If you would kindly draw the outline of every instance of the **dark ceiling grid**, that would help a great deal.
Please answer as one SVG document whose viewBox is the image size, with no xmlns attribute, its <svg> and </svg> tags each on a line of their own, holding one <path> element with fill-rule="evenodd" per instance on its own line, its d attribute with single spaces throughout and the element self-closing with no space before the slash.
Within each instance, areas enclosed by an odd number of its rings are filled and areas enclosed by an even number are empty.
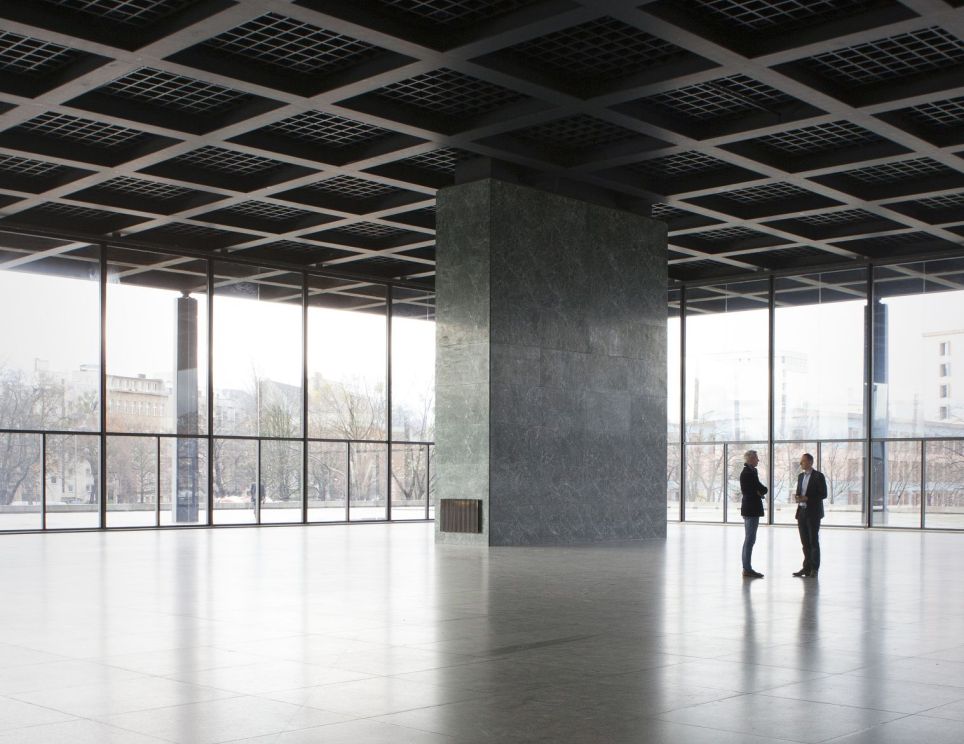
<svg viewBox="0 0 964 744">
<path fill-rule="evenodd" d="M 721 45 L 717 34 L 693 31 L 692 22 L 653 18 L 646 10 L 665 10 L 666 3 L 582 2 L 461 3 L 436 0 L 373 3 L 396 8 L 420 6 L 422 33 L 409 37 L 337 2 L 218 3 L 205 0 L 170 12 L 195 12 L 199 20 L 154 39 L 136 55 L 95 43 L 73 40 L 39 26 L 14 26 L 10 32 L 56 47 L 49 52 L 116 58 L 118 65 L 102 65 L 38 96 L 0 95 L 12 108 L 0 117 L 4 131 L 40 110 L 87 118 L 70 104 L 80 91 L 107 85 L 144 68 L 275 102 L 277 108 L 201 136 L 147 124 L 124 108 L 109 116 L 85 113 L 105 124 L 131 128 L 180 142 L 114 167 L 0 146 L 0 184 L 15 202 L 3 210 L 12 218 L 48 203 L 112 208 L 121 222 L 137 220 L 123 232 L 134 236 L 178 225 L 199 230 L 225 228 L 202 217 L 252 201 L 313 214 L 315 223 L 288 232 L 248 231 L 230 250 L 256 250 L 288 240 L 326 250 L 342 249 L 338 262 L 381 273 L 389 255 L 400 276 L 429 276 L 432 214 L 405 217 L 430 205 L 432 191 L 452 178 L 449 172 L 410 165 L 447 147 L 514 163 L 529 183 L 567 177 L 624 204 L 626 196 L 658 201 L 673 230 L 671 274 L 699 279 L 700 271 L 681 273 L 672 267 L 697 266 L 710 275 L 790 263 L 872 254 L 849 248 L 878 234 L 877 245 L 912 254 L 917 244 L 952 247 L 961 243 L 960 171 L 961 88 L 933 89 L 896 82 L 900 97 L 857 106 L 801 79 L 795 63 L 825 54 L 860 60 L 852 48 L 870 55 L 869 65 L 895 70 L 893 44 L 878 41 L 912 36 L 922 51 L 899 49 L 913 70 L 926 58 L 955 59 L 964 33 L 962 15 L 941 0 L 854 3 L 841 0 L 800 4 L 808 9 L 789 13 L 783 0 L 702 0 L 683 3 L 750 30 L 746 38 L 774 33 L 774 23 L 798 40 L 753 58 L 739 44 Z M 705 69 L 679 70 L 659 81 L 636 78 L 600 91 L 564 87 L 497 61 L 501 49 L 540 47 L 540 38 L 587 24 L 612 25 L 612 19 L 710 62 Z M 252 23 L 268 16 L 293 36 L 295 54 L 306 54 L 296 35 L 308 23 L 337 66 L 339 44 L 362 56 L 383 49 L 381 66 L 363 58 L 367 77 L 334 75 L 343 85 L 309 99 L 189 64 L 183 52 L 213 38 L 243 39 L 262 32 Z M 528 111 L 506 111 L 451 135 L 416 117 L 409 123 L 342 103 L 445 69 L 540 102 Z M 798 98 L 805 114 L 792 121 L 753 125 L 700 140 L 671 121 L 643 121 L 622 106 L 691 85 L 689 107 L 724 107 L 734 79 Z M 400 133 L 409 144 L 336 165 L 243 144 L 248 133 L 311 109 Z M 264 157 L 300 171 L 253 191 L 237 191 L 144 172 L 206 144 Z M 632 163 L 678 154 L 714 157 L 755 175 L 721 186 L 656 193 L 624 177 Z M 426 198 L 422 201 L 373 202 L 364 209 L 342 210 L 336 200 L 292 198 L 310 184 L 336 177 L 354 178 Z M 519 133 L 539 130 L 559 138 L 554 157 L 505 146 Z M 386 231 L 414 230 L 429 239 L 385 248 Z M 444 19 L 446 8 L 490 8 L 470 24 Z M 122 6 L 121 0 L 40 0 L 47 5 Z M 109 196 L 126 177 L 131 209 Z M 922 173 L 915 163 L 925 157 L 950 171 Z M 355 235 L 354 246 L 326 240 L 324 232 Z M 286 54 L 261 38 L 260 55 Z M 820 29 L 800 25 L 801 15 L 820 18 Z M 766 189 L 785 190 L 785 198 L 762 198 Z M 767 110 L 745 86 L 743 100 Z M 808 170 L 787 168 L 795 152 Z M 888 168 L 906 171 L 888 184 Z M 160 202 L 188 208 L 165 212 Z M 432 25 L 455 31 L 432 35 Z M 94 225 L 94 214 L 76 211 Z"/>
</svg>

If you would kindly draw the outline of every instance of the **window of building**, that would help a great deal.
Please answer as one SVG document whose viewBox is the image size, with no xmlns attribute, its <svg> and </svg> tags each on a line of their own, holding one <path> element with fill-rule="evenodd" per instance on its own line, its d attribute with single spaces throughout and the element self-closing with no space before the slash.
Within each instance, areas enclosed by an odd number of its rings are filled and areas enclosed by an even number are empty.
<svg viewBox="0 0 964 744">
<path fill-rule="evenodd" d="M 940 393 L 939 398 L 945 398 L 949 397 L 949 386 L 946 384 L 942 384 L 940 387 Z"/>
<path fill-rule="evenodd" d="M 939 356 L 947 356 L 949 353 L 949 342 L 945 341 L 944 342 L 940 342 L 939 347 Z"/>
<path fill-rule="evenodd" d="M 939 365 L 939 376 L 944 377 L 949 376 L 950 372 L 950 364 L 944 363 Z"/>
<path fill-rule="evenodd" d="M 947 420 L 949 417 L 949 406 L 940 406 L 939 411 L 939 418 L 942 420 Z"/>
</svg>

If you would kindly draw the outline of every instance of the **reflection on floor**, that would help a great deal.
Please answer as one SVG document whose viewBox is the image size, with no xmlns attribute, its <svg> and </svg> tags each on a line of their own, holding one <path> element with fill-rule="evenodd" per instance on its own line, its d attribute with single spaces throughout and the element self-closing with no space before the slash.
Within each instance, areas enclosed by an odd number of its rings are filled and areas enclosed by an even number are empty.
<svg viewBox="0 0 964 744">
<path fill-rule="evenodd" d="M 431 524 L 400 524 L 219 530 L 1 536 L 0 541 L 0 741 L 96 743 L 219 742 L 428 744 L 446 742 L 660 742 L 751 744 L 776 741 L 958 744 L 964 737 L 964 535 L 823 530 L 824 563 L 819 580 L 793 579 L 801 554 L 794 529 L 761 528 L 753 563 L 767 578 L 747 581 L 740 576 L 741 527 L 670 525 L 668 541 L 606 547 L 483 550 L 433 546 Z"/>
</svg>

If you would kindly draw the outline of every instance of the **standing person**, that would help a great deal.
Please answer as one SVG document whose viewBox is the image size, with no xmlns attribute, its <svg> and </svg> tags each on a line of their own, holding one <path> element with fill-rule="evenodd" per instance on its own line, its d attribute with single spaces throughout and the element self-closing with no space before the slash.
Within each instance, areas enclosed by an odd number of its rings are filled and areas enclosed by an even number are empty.
<svg viewBox="0 0 964 744">
<path fill-rule="evenodd" d="M 742 496 L 741 507 L 741 515 L 744 519 L 745 531 L 745 538 L 742 551 L 743 576 L 749 578 L 763 578 L 763 574 L 752 569 L 751 558 L 760 518 L 764 515 L 763 498 L 769 490 L 760 482 L 757 470 L 759 459 L 756 450 L 748 450 L 744 456 L 745 464 L 740 476 L 740 484 Z"/>
<path fill-rule="evenodd" d="M 798 476 L 798 480 L 795 497 L 797 504 L 796 518 L 804 556 L 803 567 L 792 574 L 796 577 L 817 578 L 820 564 L 819 528 L 821 520 L 824 516 L 823 500 L 827 498 L 827 486 L 825 476 L 813 468 L 814 458 L 809 452 L 801 455 L 800 466 L 802 471 Z"/>
</svg>

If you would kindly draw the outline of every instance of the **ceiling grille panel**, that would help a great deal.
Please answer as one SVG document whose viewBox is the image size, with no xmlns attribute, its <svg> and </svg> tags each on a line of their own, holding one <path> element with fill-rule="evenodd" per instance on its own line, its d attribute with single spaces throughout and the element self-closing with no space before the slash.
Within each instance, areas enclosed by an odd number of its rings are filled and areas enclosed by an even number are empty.
<svg viewBox="0 0 964 744">
<path fill-rule="evenodd" d="M 79 53 L 66 47 L 0 30 L 0 70 L 6 73 L 34 76 L 41 76 L 60 69 L 70 64 L 80 57 Z"/>
</svg>

